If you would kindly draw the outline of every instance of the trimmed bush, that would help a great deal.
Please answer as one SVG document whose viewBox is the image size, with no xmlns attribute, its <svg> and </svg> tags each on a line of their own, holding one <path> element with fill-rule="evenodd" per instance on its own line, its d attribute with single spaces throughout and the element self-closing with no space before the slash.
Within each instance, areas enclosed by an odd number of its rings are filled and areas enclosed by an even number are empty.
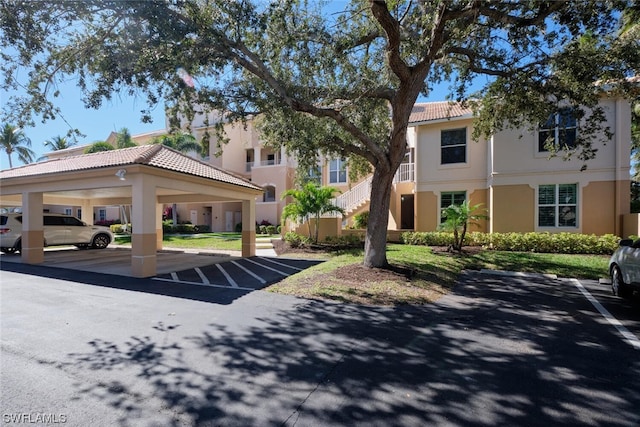
<svg viewBox="0 0 640 427">
<path fill-rule="evenodd" d="M 366 229 L 368 224 L 369 212 L 370 211 L 365 211 L 354 215 L 354 227 L 357 229 Z"/>
<path fill-rule="evenodd" d="M 277 233 L 277 227 L 274 225 L 269 225 L 267 226 L 266 227 L 266 234 L 272 235 Z"/>
<path fill-rule="evenodd" d="M 490 233 L 472 232 L 467 235 L 464 244 L 468 246 L 481 246 L 495 250 L 508 251 L 577 254 L 612 254 L 618 246 L 619 238 L 611 234 L 601 236 L 562 232 L 558 233 L 543 232 L 539 233 L 534 232 L 526 233 Z M 402 242 L 409 245 L 448 246 L 453 240 L 453 233 L 437 232 L 404 232 L 402 236 Z"/>
</svg>

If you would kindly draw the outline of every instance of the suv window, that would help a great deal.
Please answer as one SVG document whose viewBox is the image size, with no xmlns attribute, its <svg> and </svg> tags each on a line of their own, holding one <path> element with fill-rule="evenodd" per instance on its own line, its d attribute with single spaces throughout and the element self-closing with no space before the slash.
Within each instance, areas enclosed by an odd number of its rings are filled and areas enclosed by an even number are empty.
<svg viewBox="0 0 640 427">
<path fill-rule="evenodd" d="M 63 217 L 51 216 L 44 216 L 43 221 L 43 225 L 48 226 L 61 226 L 65 225 Z"/>
<path fill-rule="evenodd" d="M 6 225 L 8 218 L 7 216 L 0 216 L 0 225 Z"/>
<path fill-rule="evenodd" d="M 85 226 L 85 224 L 81 221 L 74 217 L 62 217 L 64 224 L 68 226 Z"/>
</svg>

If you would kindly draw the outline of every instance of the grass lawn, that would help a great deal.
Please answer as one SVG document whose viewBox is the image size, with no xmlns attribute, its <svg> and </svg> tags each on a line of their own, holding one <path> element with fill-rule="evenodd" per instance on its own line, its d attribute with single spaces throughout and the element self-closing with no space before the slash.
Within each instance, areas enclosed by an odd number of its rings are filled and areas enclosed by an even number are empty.
<svg viewBox="0 0 640 427">
<path fill-rule="evenodd" d="M 190 235 L 176 234 L 165 234 L 163 237 L 163 246 L 166 248 L 191 249 L 231 250 L 241 251 L 241 233 L 229 232 L 219 232 L 217 233 L 203 233 Z M 127 246 L 131 244 L 131 236 L 125 235 L 120 235 L 115 238 L 114 243 Z"/>
<path fill-rule="evenodd" d="M 555 274 L 561 277 L 596 279 L 607 276 L 608 256 L 547 254 L 491 251 L 487 250 L 466 254 L 434 253 L 429 247 L 389 244 L 387 251 L 389 263 L 413 270 L 414 274 L 408 279 L 401 275 L 383 275 L 378 281 L 373 274 L 373 280 L 368 280 L 371 275 L 356 270 L 351 274 L 341 274 L 341 271 L 351 269 L 362 262 L 362 251 L 351 251 L 330 257 L 328 261 L 305 270 L 267 288 L 268 291 L 308 298 L 324 299 L 361 304 L 386 305 L 411 304 L 422 304 L 432 302 L 447 293 L 452 287 L 461 271 L 465 269 L 490 269 Z"/>
</svg>

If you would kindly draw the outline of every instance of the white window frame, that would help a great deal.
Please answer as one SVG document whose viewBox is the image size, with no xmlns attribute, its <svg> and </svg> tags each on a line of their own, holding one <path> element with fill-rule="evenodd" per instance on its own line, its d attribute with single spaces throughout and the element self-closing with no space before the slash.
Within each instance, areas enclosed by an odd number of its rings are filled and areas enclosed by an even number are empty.
<svg viewBox="0 0 640 427">
<path fill-rule="evenodd" d="M 543 230 L 562 229 L 568 230 L 569 229 L 574 230 L 579 228 L 580 213 L 579 198 L 579 192 L 580 188 L 577 183 L 564 183 L 560 184 L 539 184 L 536 190 L 536 223 L 537 229 Z M 553 208 L 554 225 L 540 225 L 541 217 L 540 212 L 541 208 Z M 540 196 L 541 187 L 554 187 L 554 199 L 553 203 L 541 203 Z M 560 200 L 560 186 L 574 186 L 575 200 Z M 572 225 L 564 225 L 560 224 L 560 220 L 564 217 L 569 216 L 573 214 L 575 223 Z"/>
<path fill-rule="evenodd" d="M 345 159 L 333 159 L 329 161 L 329 184 L 336 184 L 347 183 L 347 167 Z M 334 173 L 335 175 L 335 180 L 334 177 Z"/>
</svg>

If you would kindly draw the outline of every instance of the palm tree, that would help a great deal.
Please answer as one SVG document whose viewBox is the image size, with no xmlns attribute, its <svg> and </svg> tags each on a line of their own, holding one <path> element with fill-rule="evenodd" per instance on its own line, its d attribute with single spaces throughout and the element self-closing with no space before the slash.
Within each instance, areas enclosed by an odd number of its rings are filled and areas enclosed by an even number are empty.
<svg viewBox="0 0 640 427">
<path fill-rule="evenodd" d="M 339 192 L 339 190 L 333 187 L 321 187 L 312 182 L 305 185 L 302 189 L 291 189 L 282 193 L 282 198 L 291 197 L 295 200 L 284 207 L 282 215 L 282 220 L 293 219 L 303 222 L 307 221 L 309 229 L 309 238 L 316 243 L 318 242 L 321 215 L 335 212 L 344 213 L 343 209 L 333 204 L 334 193 Z M 312 234 L 310 218 L 315 218 L 315 225 L 313 234 Z"/>
<path fill-rule="evenodd" d="M 204 148 L 202 144 L 198 143 L 195 137 L 189 133 L 181 132 L 156 137 L 152 140 L 152 144 L 161 144 L 167 147 L 174 149 L 183 153 L 194 152 L 198 153 L 200 155 L 204 155 Z"/>
<path fill-rule="evenodd" d="M 65 137 L 56 136 L 44 142 L 44 146 L 49 148 L 52 151 L 57 151 L 67 149 L 77 144 L 73 141 L 72 141 Z"/>
<path fill-rule="evenodd" d="M 116 135 L 116 148 L 118 149 L 134 147 L 138 145 L 133 141 L 130 133 L 127 128 L 122 128 Z"/>
<path fill-rule="evenodd" d="M 5 124 L 2 129 L 1 144 L 9 159 L 9 167 L 12 168 L 12 154 L 15 152 L 18 156 L 19 160 L 26 164 L 32 162 L 35 154 L 29 147 L 31 146 L 31 141 L 20 128 L 7 124 Z"/>
<path fill-rule="evenodd" d="M 472 206 L 471 207 L 468 200 L 459 205 L 452 204 L 443 210 L 441 215 L 446 221 L 440 225 L 441 229 L 454 232 L 454 241 L 449 250 L 455 250 L 461 253 L 466 233 L 469 225 L 478 225 L 478 221 L 489 219 L 484 213 L 486 209 L 481 209 L 482 203 Z M 483 213 L 475 213 L 481 210 Z"/>
</svg>

